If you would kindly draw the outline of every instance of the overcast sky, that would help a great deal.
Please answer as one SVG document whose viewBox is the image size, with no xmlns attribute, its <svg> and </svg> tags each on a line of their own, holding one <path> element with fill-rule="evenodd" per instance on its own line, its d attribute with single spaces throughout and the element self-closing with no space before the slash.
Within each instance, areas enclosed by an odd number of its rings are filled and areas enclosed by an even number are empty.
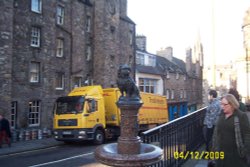
<svg viewBox="0 0 250 167">
<path fill-rule="evenodd" d="M 173 48 L 174 56 L 179 58 L 184 59 L 185 55 L 185 48 L 193 46 L 196 38 L 200 34 L 201 41 L 204 47 L 205 62 L 211 59 L 213 48 L 213 41 L 215 41 L 214 48 L 217 63 L 220 64 L 227 62 L 237 56 L 244 54 L 243 49 L 243 33 L 241 28 L 246 11 L 250 6 L 250 0 L 214 0 L 214 6 L 212 0 L 128 0 L 128 15 L 136 24 L 136 33 L 140 35 L 145 35 L 147 38 L 147 51 L 154 54 L 159 50 L 168 46 L 172 46 Z M 212 6 L 214 7 L 214 22 L 212 18 Z M 213 36 L 213 22 L 214 24 L 214 39 Z"/>
</svg>

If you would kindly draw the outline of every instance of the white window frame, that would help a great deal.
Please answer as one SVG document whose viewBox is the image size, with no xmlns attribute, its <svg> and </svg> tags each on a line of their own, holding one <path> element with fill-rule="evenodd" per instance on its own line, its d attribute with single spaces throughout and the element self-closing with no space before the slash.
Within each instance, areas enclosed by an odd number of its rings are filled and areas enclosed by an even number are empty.
<svg viewBox="0 0 250 167">
<path fill-rule="evenodd" d="M 90 45 L 87 45 L 86 52 L 86 60 L 89 61 L 92 59 L 92 53 L 91 49 L 92 49 Z"/>
<path fill-rule="evenodd" d="M 64 18 L 65 10 L 63 6 L 62 5 L 58 5 L 56 9 L 57 19 L 57 24 L 59 25 L 63 25 L 64 23 Z"/>
<path fill-rule="evenodd" d="M 74 77 L 73 84 L 74 84 L 74 88 L 77 87 L 81 87 L 82 85 L 82 77 Z"/>
<path fill-rule="evenodd" d="M 57 73 L 56 76 L 56 90 L 63 90 L 64 88 L 64 83 L 65 85 L 64 80 L 64 74 L 62 73 Z"/>
<path fill-rule="evenodd" d="M 31 0 L 31 11 L 37 13 L 42 13 L 42 0 Z"/>
<path fill-rule="evenodd" d="M 155 67 L 156 61 L 156 57 L 152 55 L 148 55 L 148 65 L 151 66 Z"/>
<path fill-rule="evenodd" d="M 86 32 L 91 32 L 91 16 L 87 16 L 86 21 Z"/>
<path fill-rule="evenodd" d="M 17 110 L 18 106 L 17 108 L 18 105 L 17 101 L 12 101 L 11 104 L 11 116 L 10 125 L 12 129 L 16 129 L 17 117 Z"/>
<path fill-rule="evenodd" d="M 180 99 L 183 99 L 183 90 L 181 88 L 180 93 Z"/>
<path fill-rule="evenodd" d="M 185 73 L 184 75 L 184 79 L 185 81 L 187 77 Z"/>
<path fill-rule="evenodd" d="M 171 92 L 171 99 L 174 99 L 175 97 L 174 93 L 174 89 L 172 89 Z"/>
<path fill-rule="evenodd" d="M 170 72 L 167 70 L 166 78 L 169 79 L 170 79 Z"/>
<path fill-rule="evenodd" d="M 32 27 L 31 32 L 31 46 L 34 47 L 40 47 L 41 33 L 41 29 L 38 27 Z"/>
<path fill-rule="evenodd" d="M 28 119 L 29 127 L 39 126 L 40 125 L 40 121 L 41 107 L 41 101 L 39 100 L 33 100 L 35 101 L 30 101 L 29 104 L 29 115 Z"/>
<path fill-rule="evenodd" d="M 170 90 L 168 89 L 166 89 L 166 98 L 169 99 L 170 97 Z"/>
<path fill-rule="evenodd" d="M 56 55 L 58 57 L 63 57 L 64 53 L 64 40 L 61 38 L 57 38 L 57 42 Z"/>
<path fill-rule="evenodd" d="M 140 53 L 137 53 L 136 56 L 136 64 L 141 65 L 145 65 L 145 55 Z"/>
<path fill-rule="evenodd" d="M 40 79 L 40 63 L 38 62 L 31 62 L 30 65 L 30 83 L 39 83 Z"/>
<path fill-rule="evenodd" d="M 178 71 L 176 74 L 176 79 L 177 81 L 180 77 L 180 75 Z"/>
<path fill-rule="evenodd" d="M 184 90 L 184 99 L 188 98 L 187 97 L 187 90 Z"/>
<path fill-rule="evenodd" d="M 157 92 L 157 81 L 159 80 L 155 79 L 143 78 L 139 78 L 139 87 L 140 91 L 145 92 L 152 93 L 156 94 Z"/>
<path fill-rule="evenodd" d="M 129 44 L 132 45 L 133 45 L 133 32 L 131 31 L 129 31 Z"/>
</svg>

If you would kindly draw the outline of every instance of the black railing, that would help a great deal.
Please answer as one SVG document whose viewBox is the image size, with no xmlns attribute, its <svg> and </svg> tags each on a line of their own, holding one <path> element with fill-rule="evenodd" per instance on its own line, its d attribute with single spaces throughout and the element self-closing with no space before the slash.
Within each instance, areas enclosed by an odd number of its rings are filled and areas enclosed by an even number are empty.
<svg viewBox="0 0 250 167">
<path fill-rule="evenodd" d="M 203 130 L 203 122 L 206 108 L 201 108 L 203 109 L 198 110 L 187 115 L 157 127 L 144 132 L 143 132 L 141 137 L 144 143 L 154 144 L 160 147 L 163 151 L 163 157 L 161 161 L 154 165 L 150 165 L 153 167 L 175 167 L 180 166 L 190 157 L 185 157 L 187 151 L 191 152 L 196 150 L 204 143 L 203 134 L 202 128 Z"/>
</svg>

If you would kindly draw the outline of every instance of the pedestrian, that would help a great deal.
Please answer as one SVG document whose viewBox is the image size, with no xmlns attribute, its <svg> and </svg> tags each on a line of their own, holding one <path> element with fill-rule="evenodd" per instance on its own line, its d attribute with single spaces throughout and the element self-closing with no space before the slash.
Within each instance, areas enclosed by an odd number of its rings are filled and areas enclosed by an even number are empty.
<svg viewBox="0 0 250 167">
<path fill-rule="evenodd" d="M 4 118 L 3 114 L 0 113 L 0 147 L 1 149 L 2 145 L 4 139 L 5 141 L 8 145 L 10 148 L 11 146 L 11 134 L 9 121 L 5 118 Z"/>
<path fill-rule="evenodd" d="M 215 125 L 221 110 L 220 103 L 220 102 L 217 98 L 217 92 L 214 90 L 210 90 L 209 93 L 208 97 L 209 101 L 209 104 L 206 110 L 205 118 L 203 124 L 204 124 L 203 128 L 203 132 L 206 146 L 206 151 L 209 151 L 211 144 L 211 140 L 212 138 Z"/>
<path fill-rule="evenodd" d="M 248 166 L 246 162 L 240 155 L 239 150 L 237 146 L 239 144 L 238 135 L 236 138 L 236 135 L 240 134 L 236 131 L 236 127 L 235 118 L 237 118 L 239 123 L 241 137 L 244 145 L 244 149 L 245 153 L 250 153 L 250 126 L 246 113 L 239 110 L 239 104 L 236 98 L 232 94 L 228 94 L 224 96 L 223 96 L 221 100 L 222 113 L 220 115 L 218 119 L 218 121 L 216 125 L 213 137 L 213 144 L 212 151 L 216 152 L 217 151 L 224 154 L 223 158 L 221 157 L 215 161 L 216 163 L 216 167 L 235 167 L 237 166 L 242 167 L 246 167 Z"/>
<path fill-rule="evenodd" d="M 244 112 L 246 111 L 246 107 L 244 103 L 241 102 L 240 97 L 240 96 L 237 90 L 233 88 L 230 88 L 228 94 L 230 94 L 234 95 L 237 100 L 239 103 L 239 109 Z"/>
</svg>

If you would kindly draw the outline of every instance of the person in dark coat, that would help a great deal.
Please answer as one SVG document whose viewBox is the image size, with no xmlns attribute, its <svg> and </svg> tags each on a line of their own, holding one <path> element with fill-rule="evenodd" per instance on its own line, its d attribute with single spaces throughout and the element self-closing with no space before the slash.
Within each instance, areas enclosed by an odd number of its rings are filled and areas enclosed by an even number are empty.
<svg viewBox="0 0 250 167">
<path fill-rule="evenodd" d="M 231 94 L 235 96 L 235 97 L 239 103 L 239 109 L 244 112 L 247 110 L 245 104 L 241 102 L 240 97 L 240 96 L 237 90 L 233 88 L 230 88 L 228 94 Z"/>
<path fill-rule="evenodd" d="M 223 158 L 216 160 L 216 167 L 235 167 L 237 166 L 242 167 L 246 167 L 248 166 L 245 161 L 241 158 L 238 152 L 235 135 L 234 116 L 238 116 L 239 120 L 241 133 L 246 152 L 249 153 L 250 151 L 250 124 L 246 115 L 246 113 L 239 110 L 239 104 L 236 98 L 232 94 L 228 94 L 224 96 L 223 96 L 221 100 L 222 113 L 221 114 L 216 125 L 213 138 L 213 144 L 212 151 L 215 151 L 224 152 L 224 160 Z"/>
<path fill-rule="evenodd" d="M 11 146 L 11 134 L 9 121 L 5 118 L 4 118 L 2 114 L 0 114 L 0 147 L 1 149 L 2 145 L 4 139 L 5 141 L 8 145 L 10 148 Z"/>
</svg>

